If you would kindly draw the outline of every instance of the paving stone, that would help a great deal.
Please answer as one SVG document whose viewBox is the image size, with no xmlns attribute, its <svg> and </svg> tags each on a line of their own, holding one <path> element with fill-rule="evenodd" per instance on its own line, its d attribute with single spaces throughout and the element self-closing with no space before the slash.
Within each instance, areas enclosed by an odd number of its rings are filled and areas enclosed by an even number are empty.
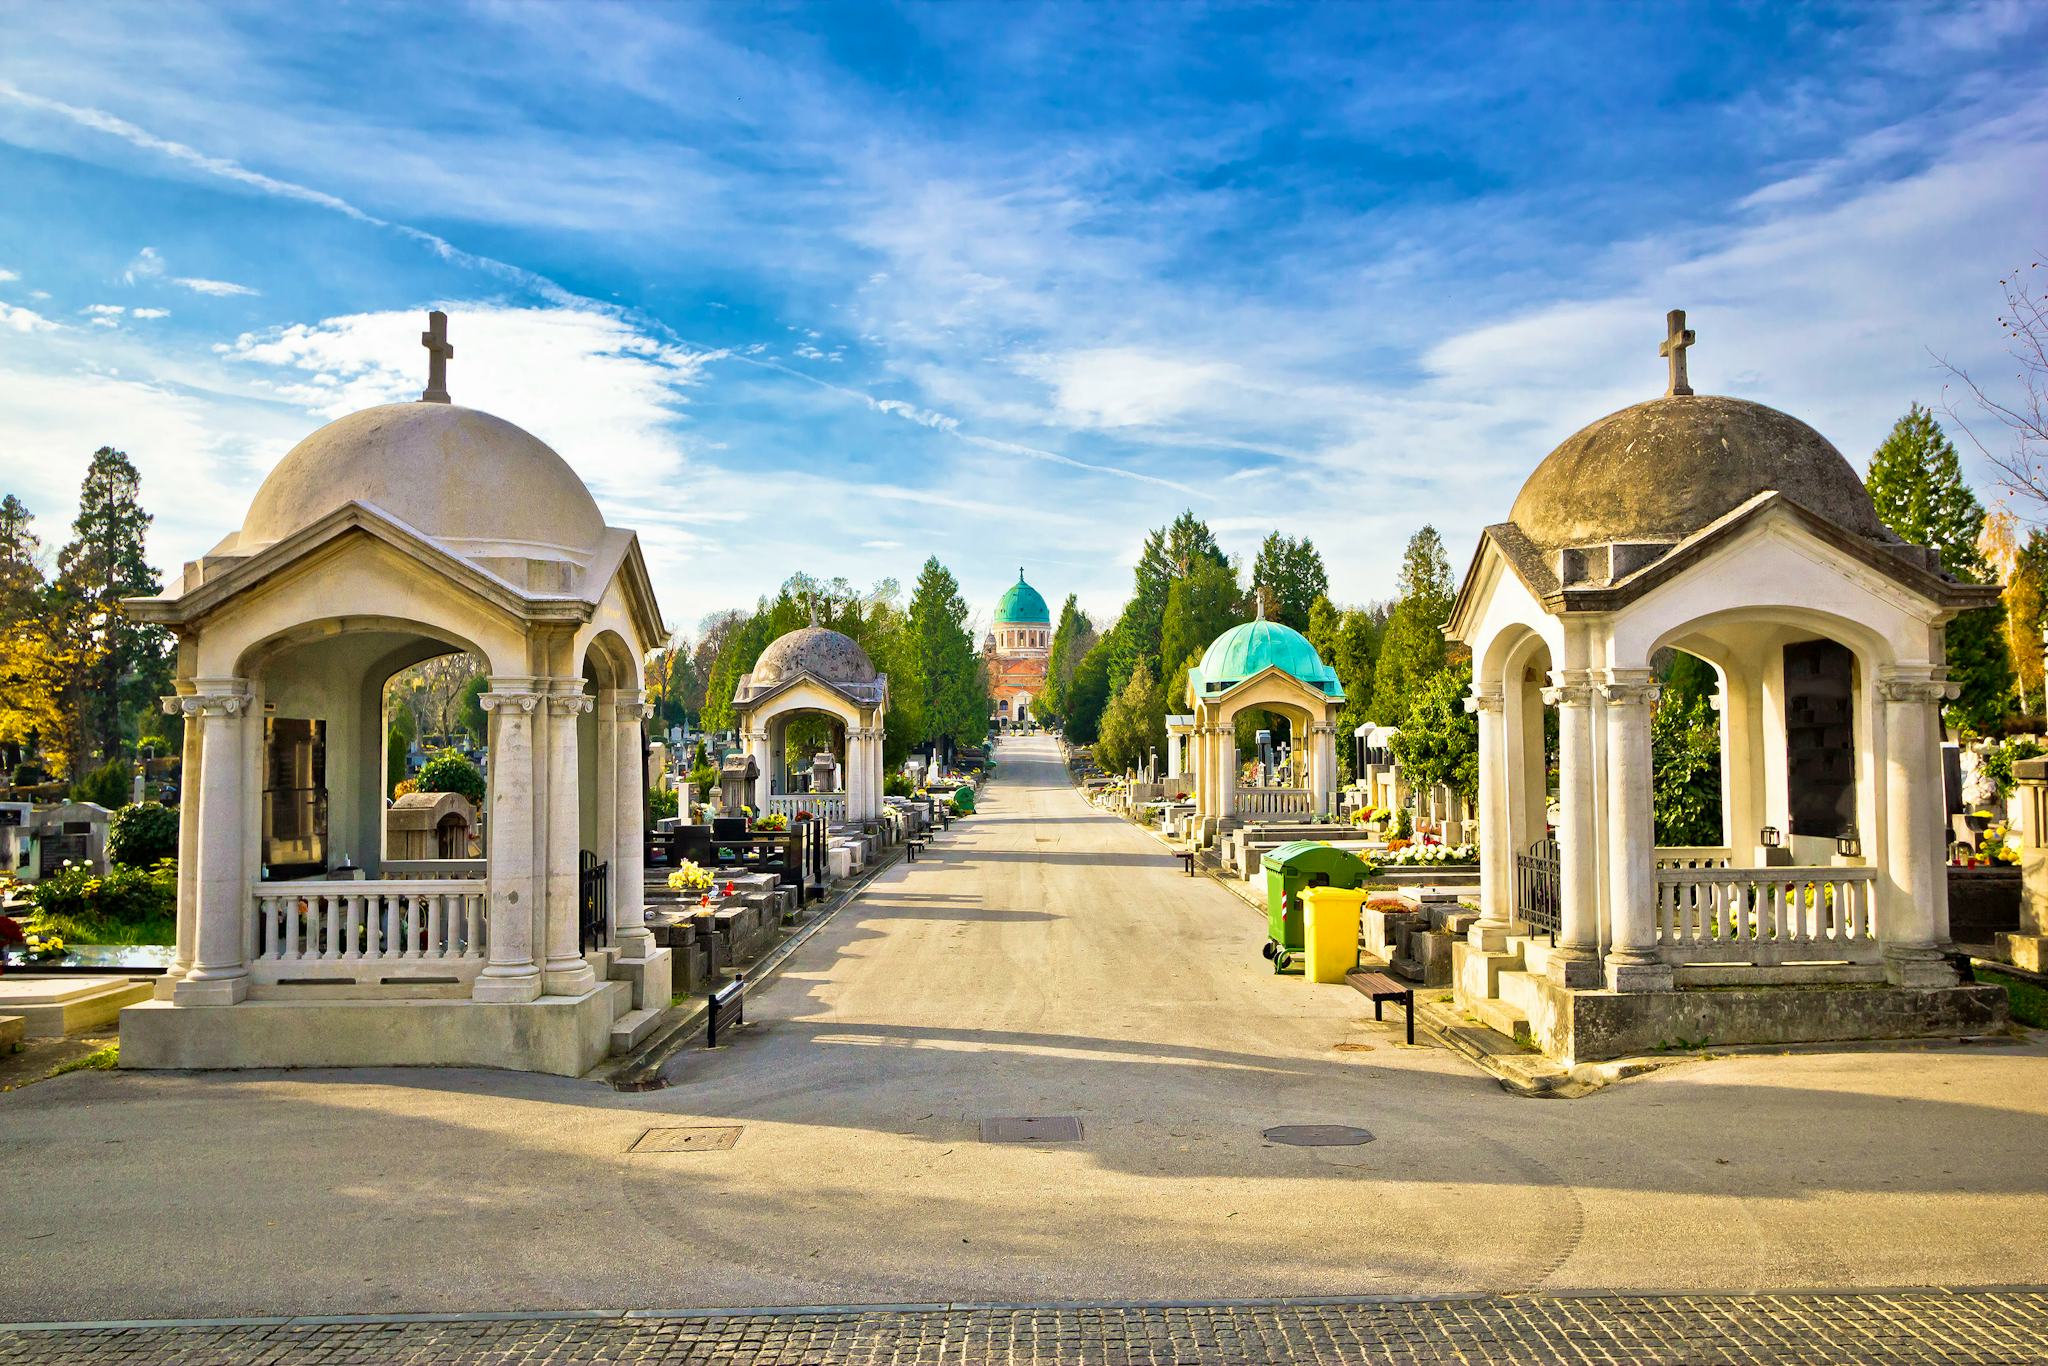
<svg viewBox="0 0 2048 1366">
<path fill-rule="evenodd" d="M 1079 1306 L 966 1306 L 631 1315 L 621 1313 L 450 1318 L 252 1321 L 236 1323 L 0 1329 L 0 1366 L 187 1366 L 349 1366 L 400 1362 L 410 1366 L 565 1366 L 574 1362 L 659 1363 L 663 1366 L 952 1366 L 1251 1366 L 1266 1363 L 1404 1362 L 1414 1366 L 1609 1362 L 1803 1366 L 1857 1363 L 2011 1363 L 2048 1360 L 2048 1291 L 1918 1289 L 1815 1294 L 1522 1296 Z"/>
</svg>

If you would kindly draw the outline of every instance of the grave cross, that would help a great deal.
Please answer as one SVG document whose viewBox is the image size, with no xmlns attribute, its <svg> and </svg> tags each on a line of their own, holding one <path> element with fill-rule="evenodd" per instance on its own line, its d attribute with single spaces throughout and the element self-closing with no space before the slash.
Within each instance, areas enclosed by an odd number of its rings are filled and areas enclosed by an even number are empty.
<svg viewBox="0 0 2048 1366">
<path fill-rule="evenodd" d="M 429 313 L 429 330 L 421 334 L 421 342 L 430 354 L 430 374 L 427 388 L 422 392 L 421 401 L 448 404 L 451 400 L 446 385 L 446 363 L 454 354 L 454 349 L 447 339 L 447 315 L 442 311 L 434 310 Z"/>
<path fill-rule="evenodd" d="M 1694 392 L 1689 384 L 1684 351 L 1696 341 L 1695 331 L 1685 328 L 1685 310 L 1671 310 L 1667 315 L 1667 337 L 1660 346 L 1659 354 L 1669 359 L 1669 383 L 1666 396 L 1691 396 Z"/>
</svg>

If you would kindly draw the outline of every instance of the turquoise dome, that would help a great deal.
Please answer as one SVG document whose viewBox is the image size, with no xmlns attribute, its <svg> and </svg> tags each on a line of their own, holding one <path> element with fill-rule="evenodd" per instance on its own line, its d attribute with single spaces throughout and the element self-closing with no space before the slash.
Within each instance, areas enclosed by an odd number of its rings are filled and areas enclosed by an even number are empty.
<svg viewBox="0 0 2048 1366">
<path fill-rule="evenodd" d="M 1339 679 L 1305 636 L 1284 624 L 1267 620 L 1261 615 L 1258 619 L 1232 627 L 1212 642 L 1196 669 L 1198 689 L 1209 695 L 1218 694 L 1268 668 L 1277 668 L 1332 698 L 1344 697 Z"/>
<path fill-rule="evenodd" d="M 1005 594 L 999 603 L 995 620 L 997 625 L 1020 624 L 1050 624 L 1050 618 L 1045 599 L 1025 581 L 1020 567 L 1019 580 Z"/>
</svg>

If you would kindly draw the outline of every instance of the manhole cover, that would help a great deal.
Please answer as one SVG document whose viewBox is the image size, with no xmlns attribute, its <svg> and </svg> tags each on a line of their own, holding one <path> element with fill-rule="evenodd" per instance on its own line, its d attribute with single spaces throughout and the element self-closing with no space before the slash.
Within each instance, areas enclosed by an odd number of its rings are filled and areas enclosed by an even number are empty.
<svg viewBox="0 0 2048 1366">
<path fill-rule="evenodd" d="M 982 1123 L 982 1140 L 993 1143 L 1045 1143 L 1078 1142 L 1083 1137 L 1079 1118 L 1068 1116 L 1046 1117 L 1002 1117 L 985 1119 Z"/>
<path fill-rule="evenodd" d="M 719 1151 L 733 1149 L 741 1133 L 741 1126 L 707 1126 L 703 1127 L 660 1127 L 647 1129 L 627 1150 L 634 1153 Z"/>
<path fill-rule="evenodd" d="M 1279 1125 L 1263 1131 L 1263 1137 L 1269 1141 L 1294 1146 L 1312 1147 L 1361 1145 L 1373 1141 L 1374 1135 L 1368 1130 L 1353 1126 L 1330 1124 Z"/>
<path fill-rule="evenodd" d="M 1372 1045 L 1360 1042 L 1339 1042 L 1332 1045 L 1333 1051 L 1352 1053 L 1359 1052 L 1372 1051 Z"/>
</svg>

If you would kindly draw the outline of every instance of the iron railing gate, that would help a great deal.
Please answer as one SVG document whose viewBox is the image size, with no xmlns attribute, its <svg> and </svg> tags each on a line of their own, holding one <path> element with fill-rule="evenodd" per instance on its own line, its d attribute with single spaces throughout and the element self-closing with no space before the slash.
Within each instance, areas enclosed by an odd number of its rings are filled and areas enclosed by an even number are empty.
<svg viewBox="0 0 2048 1366">
<path fill-rule="evenodd" d="M 1559 845 L 1554 837 L 1546 836 L 1530 846 L 1527 852 L 1515 856 L 1515 912 L 1517 920 L 1529 927 L 1530 932 L 1547 934 L 1554 946 L 1560 927 L 1561 887 Z"/>
<path fill-rule="evenodd" d="M 596 948 L 607 946 L 609 938 L 608 909 L 608 863 L 600 863 L 593 851 L 580 851 L 579 892 L 579 950 L 586 953 Z"/>
</svg>

